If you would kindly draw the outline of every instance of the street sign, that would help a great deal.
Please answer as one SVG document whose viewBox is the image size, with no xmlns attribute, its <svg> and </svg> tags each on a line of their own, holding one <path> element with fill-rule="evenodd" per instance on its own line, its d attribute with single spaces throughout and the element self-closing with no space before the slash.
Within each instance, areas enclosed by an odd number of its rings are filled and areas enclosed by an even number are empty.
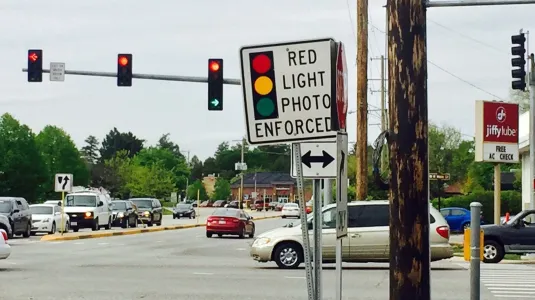
<svg viewBox="0 0 535 300">
<path fill-rule="evenodd" d="M 336 172 L 337 168 L 336 163 L 337 150 L 335 142 L 308 142 L 306 143 L 300 143 L 302 168 L 304 178 L 313 178 L 317 179 L 324 178 L 336 178 Z M 297 178 L 297 171 L 295 159 L 293 159 L 294 155 L 292 153 L 291 160 L 291 175 L 293 178 Z"/>
<path fill-rule="evenodd" d="M 429 180 L 437 180 L 446 181 L 450 180 L 450 173 L 429 173 Z"/>
<path fill-rule="evenodd" d="M 51 62 L 50 65 L 50 81 L 59 81 L 63 82 L 65 79 L 65 63 L 57 62 Z"/>
<path fill-rule="evenodd" d="M 332 38 L 323 39 L 241 47 L 240 52 L 244 104 L 248 143 L 254 145 L 265 145 L 314 140 L 329 141 L 335 141 L 336 134 L 331 127 L 331 99 L 333 92 L 333 64 L 336 53 L 336 43 Z"/>
<path fill-rule="evenodd" d="M 348 104 L 348 81 L 347 68 L 346 57 L 343 43 L 338 41 L 337 45 L 336 70 L 336 91 L 334 100 L 331 106 L 331 113 L 332 129 L 337 131 L 342 130 L 346 131 L 346 124 Z"/>
<path fill-rule="evenodd" d="M 73 181 L 73 174 L 56 174 L 55 177 L 55 192 L 70 192 L 72 191 Z"/>
<path fill-rule="evenodd" d="M 347 216 L 348 208 L 347 192 L 348 186 L 347 170 L 348 150 L 348 137 L 346 132 L 338 132 L 336 144 L 337 148 L 337 167 L 336 190 L 337 190 L 336 197 L 337 201 L 336 210 L 336 232 L 337 238 L 341 238 L 347 236 L 348 214 Z"/>
</svg>

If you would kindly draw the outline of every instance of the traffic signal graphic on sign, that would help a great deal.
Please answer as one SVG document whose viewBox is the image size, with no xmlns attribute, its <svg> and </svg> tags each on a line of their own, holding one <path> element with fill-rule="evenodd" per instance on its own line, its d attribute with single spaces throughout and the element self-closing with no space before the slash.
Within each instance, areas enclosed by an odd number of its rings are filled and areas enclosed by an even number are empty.
<svg viewBox="0 0 535 300">
<path fill-rule="evenodd" d="M 208 62 L 208 111 L 223 111 L 223 59 L 209 59 Z"/>
<path fill-rule="evenodd" d="M 132 86 L 132 54 L 118 54 L 118 63 L 117 82 L 117 86 Z"/>
<path fill-rule="evenodd" d="M 250 53 L 249 56 L 251 64 L 250 66 L 251 78 L 253 90 L 253 100 L 255 120 L 275 119 L 279 118 L 275 80 L 274 64 L 272 51 L 265 51 L 267 52 Z"/>
<path fill-rule="evenodd" d="M 43 65 L 42 54 L 42 50 L 29 50 L 28 53 L 28 82 L 42 82 Z"/>
<path fill-rule="evenodd" d="M 524 34 L 523 33 L 511 36 L 511 41 L 513 45 L 511 48 L 511 54 L 515 57 L 511 59 L 511 63 L 513 68 L 512 73 L 512 79 L 513 77 L 512 86 L 512 90 L 518 90 L 525 91 L 526 85 L 526 74 L 525 67 L 526 63 L 525 56 L 526 51 L 525 46 L 526 39 Z"/>
</svg>

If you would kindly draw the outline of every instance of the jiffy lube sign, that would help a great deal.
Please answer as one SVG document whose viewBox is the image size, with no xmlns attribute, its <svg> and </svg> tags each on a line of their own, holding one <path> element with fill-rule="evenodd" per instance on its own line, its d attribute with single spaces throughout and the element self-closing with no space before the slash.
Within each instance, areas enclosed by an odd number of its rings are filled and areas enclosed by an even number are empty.
<svg viewBox="0 0 535 300">
<path fill-rule="evenodd" d="M 476 101 L 476 131 L 475 160 L 478 161 L 502 163 L 517 163 L 519 160 L 518 135 L 519 119 L 519 109 L 518 104 L 493 101 Z"/>
</svg>

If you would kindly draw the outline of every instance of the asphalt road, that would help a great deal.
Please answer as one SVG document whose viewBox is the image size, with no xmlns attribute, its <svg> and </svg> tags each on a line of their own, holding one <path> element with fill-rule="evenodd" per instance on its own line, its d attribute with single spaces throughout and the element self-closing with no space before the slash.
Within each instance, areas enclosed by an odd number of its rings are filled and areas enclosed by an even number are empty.
<svg viewBox="0 0 535 300">
<path fill-rule="evenodd" d="M 0 299 L 5 300 L 130 299 L 193 299 L 200 300 L 227 299 L 254 300 L 306 299 L 306 285 L 303 268 L 296 270 L 279 270 L 274 263 L 260 264 L 249 258 L 248 249 L 251 239 L 225 238 L 206 238 L 204 228 L 189 229 L 63 242 L 13 241 L 12 256 L 8 259 L 0 262 Z M 388 264 L 348 264 L 343 272 L 344 286 L 344 299 L 375 300 L 388 298 Z M 468 272 L 463 263 L 434 262 L 432 272 L 433 300 L 450 300 L 469 299 Z M 324 299 L 334 299 L 335 275 L 333 265 L 324 265 Z M 256 222 L 258 233 L 284 225 L 288 220 L 273 219 Z M 490 300 L 494 298 L 485 289 L 481 299 Z"/>
</svg>

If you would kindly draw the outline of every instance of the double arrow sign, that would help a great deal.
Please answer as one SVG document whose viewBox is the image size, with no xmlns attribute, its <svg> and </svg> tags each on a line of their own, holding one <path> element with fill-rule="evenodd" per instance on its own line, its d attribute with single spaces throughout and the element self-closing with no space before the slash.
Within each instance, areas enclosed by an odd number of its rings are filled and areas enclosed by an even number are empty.
<svg viewBox="0 0 535 300">
<path fill-rule="evenodd" d="M 312 166 L 312 163 L 323 163 L 322 168 L 326 167 L 334 161 L 334 159 L 330 154 L 323 150 L 322 151 L 322 155 L 320 156 L 313 156 L 310 151 L 306 152 L 302 157 L 301 159 L 303 164 L 309 168 L 313 167 Z"/>
</svg>

